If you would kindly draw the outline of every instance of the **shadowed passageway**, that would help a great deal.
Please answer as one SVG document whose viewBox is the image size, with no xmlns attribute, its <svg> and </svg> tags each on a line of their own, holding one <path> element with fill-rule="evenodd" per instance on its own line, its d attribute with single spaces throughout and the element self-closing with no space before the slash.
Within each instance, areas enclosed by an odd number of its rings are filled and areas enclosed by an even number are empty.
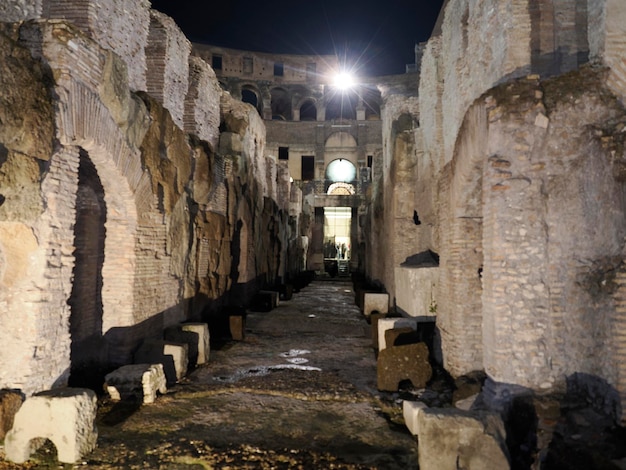
<svg viewBox="0 0 626 470">
<path fill-rule="evenodd" d="M 94 468 L 355 468 L 400 469 L 417 468 L 417 444 L 405 427 L 390 420 L 385 412 L 397 407 L 387 406 L 376 390 L 376 360 L 371 344 L 370 327 L 354 303 L 352 285 L 346 281 L 316 281 L 268 313 L 250 312 L 247 317 L 245 341 L 227 343 L 218 350 L 212 350 L 209 364 L 196 370 L 153 404 L 128 409 L 125 416 L 123 406 L 105 406 L 99 424 L 100 436 L 97 449 L 88 458 L 88 465 Z"/>
</svg>

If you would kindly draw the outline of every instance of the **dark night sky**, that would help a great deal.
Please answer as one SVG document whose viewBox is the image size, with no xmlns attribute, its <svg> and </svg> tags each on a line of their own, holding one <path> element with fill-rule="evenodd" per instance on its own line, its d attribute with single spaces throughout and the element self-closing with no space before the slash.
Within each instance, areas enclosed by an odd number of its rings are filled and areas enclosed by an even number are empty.
<svg viewBox="0 0 626 470">
<path fill-rule="evenodd" d="M 337 54 L 363 75 L 380 75 L 404 73 L 406 63 L 414 63 L 414 44 L 429 39 L 443 0 L 314 0 L 305 2 L 292 0 L 152 0 L 152 6 L 173 18 L 191 41 L 253 51 L 296 54 Z"/>
</svg>

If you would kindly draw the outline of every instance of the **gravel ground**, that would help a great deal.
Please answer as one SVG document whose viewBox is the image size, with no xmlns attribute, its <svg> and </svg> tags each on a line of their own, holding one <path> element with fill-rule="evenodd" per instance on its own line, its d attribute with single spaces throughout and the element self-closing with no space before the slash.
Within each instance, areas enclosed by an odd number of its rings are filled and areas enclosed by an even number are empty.
<svg viewBox="0 0 626 470">
<path fill-rule="evenodd" d="M 354 303 L 354 295 L 350 282 L 335 281 L 316 281 L 270 312 L 249 312 L 247 319 L 245 340 L 227 342 L 212 351 L 209 364 L 195 370 L 153 404 L 143 405 L 130 402 L 111 403 L 105 399 L 100 401 L 98 424 L 98 447 L 78 465 L 58 465 L 54 447 L 49 443 L 37 452 L 25 466 L 0 462 L 1 469 L 37 468 L 152 469 L 417 469 L 417 443 L 402 424 L 400 404 L 391 394 L 380 394 L 376 389 L 376 362 L 368 324 Z"/>
</svg>

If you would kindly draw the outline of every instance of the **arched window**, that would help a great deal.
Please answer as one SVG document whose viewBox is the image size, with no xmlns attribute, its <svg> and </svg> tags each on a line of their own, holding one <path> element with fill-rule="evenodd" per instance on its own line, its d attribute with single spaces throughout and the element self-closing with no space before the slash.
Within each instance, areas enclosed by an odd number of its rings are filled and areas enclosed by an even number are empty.
<svg viewBox="0 0 626 470">
<path fill-rule="evenodd" d="M 317 110 L 315 104 L 312 100 L 307 100 L 301 105 L 300 110 L 300 121 L 317 121 Z"/>
<path fill-rule="evenodd" d="M 356 168 L 353 163 L 346 159 L 340 158 L 329 163 L 326 169 L 326 179 L 327 179 L 333 182 L 342 182 L 347 183 L 355 180 L 356 176 Z"/>
<path fill-rule="evenodd" d="M 291 101 L 289 93 L 285 89 L 279 88 L 275 88 L 270 91 L 271 97 L 271 101 L 272 119 L 277 120 L 292 120 L 291 109 Z"/>
<path fill-rule="evenodd" d="M 249 86 L 243 86 L 241 93 L 241 98 L 242 102 L 250 104 L 261 114 L 261 108 L 260 104 L 259 95 L 256 90 Z"/>
</svg>

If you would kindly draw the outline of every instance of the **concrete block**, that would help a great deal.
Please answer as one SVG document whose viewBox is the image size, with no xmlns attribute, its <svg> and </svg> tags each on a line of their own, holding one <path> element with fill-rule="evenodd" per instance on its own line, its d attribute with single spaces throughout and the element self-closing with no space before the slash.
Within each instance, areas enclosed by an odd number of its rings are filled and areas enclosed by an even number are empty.
<svg viewBox="0 0 626 470">
<path fill-rule="evenodd" d="M 385 332 L 390 329 L 407 327 L 411 327 L 412 329 L 417 330 L 417 320 L 410 318 L 382 318 L 377 321 L 378 339 L 378 350 L 381 351 L 387 347 L 385 336 Z"/>
<path fill-rule="evenodd" d="M 157 340 L 151 339 L 143 342 L 139 349 L 135 354 L 134 361 L 137 364 L 154 364 L 158 363 L 162 364 L 168 385 L 172 385 L 180 380 L 186 375 L 188 366 L 188 345 L 185 343 L 179 343 L 162 340 Z"/>
<path fill-rule="evenodd" d="M 166 381 L 163 365 L 159 364 L 135 364 L 122 366 L 109 374 L 105 375 L 105 389 L 112 400 L 121 400 L 127 398 L 131 398 L 138 395 L 142 398 L 143 403 L 152 403 L 156 400 L 157 392 L 163 394 L 167 392 Z"/>
<path fill-rule="evenodd" d="M 417 436 L 419 433 L 419 427 L 418 423 L 419 413 L 427 407 L 425 403 L 418 401 L 413 401 L 403 400 L 403 416 L 405 423 L 411 434 Z"/>
<path fill-rule="evenodd" d="M 166 328 L 164 336 L 167 341 L 182 343 L 188 344 L 189 362 L 190 365 L 201 365 L 209 362 L 210 352 L 210 336 L 208 324 L 204 323 L 184 323 Z"/>
<path fill-rule="evenodd" d="M 28 460 L 32 452 L 48 438 L 56 446 L 59 463 L 76 463 L 95 448 L 97 439 L 97 430 L 95 423 L 97 408 L 97 399 L 93 390 L 78 388 L 62 388 L 39 393 L 27 399 L 16 414 L 13 427 L 7 434 L 4 442 L 6 458 L 14 463 L 22 463 Z"/>
<path fill-rule="evenodd" d="M 388 313 L 389 309 L 389 295 L 385 293 L 375 293 L 367 292 L 363 294 L 363 313 L 367 319 L 373 312 L 384 313 L 384 314 Z"/>
</svg>

